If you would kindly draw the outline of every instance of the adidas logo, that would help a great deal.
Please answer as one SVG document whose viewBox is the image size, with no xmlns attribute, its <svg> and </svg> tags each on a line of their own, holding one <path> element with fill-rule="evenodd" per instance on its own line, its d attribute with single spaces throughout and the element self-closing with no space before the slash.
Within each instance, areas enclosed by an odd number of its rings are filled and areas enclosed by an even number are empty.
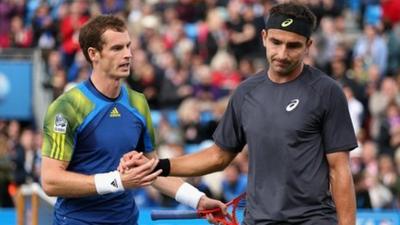
<svg viewBox="0 0 400 225">
<path fill-rule="evenodd" d="M 110 183 L 113 187 L 118 188 L 118 185 L 116 179 L 115 179 Z"/>
<path fill-rule="evenodd" d="M 116 117 L 120 117 L 121 116 L 119 112 L 115 106 L 110 113 L 110 117 L 114 117 L 112 118 Z"/>
</svg>

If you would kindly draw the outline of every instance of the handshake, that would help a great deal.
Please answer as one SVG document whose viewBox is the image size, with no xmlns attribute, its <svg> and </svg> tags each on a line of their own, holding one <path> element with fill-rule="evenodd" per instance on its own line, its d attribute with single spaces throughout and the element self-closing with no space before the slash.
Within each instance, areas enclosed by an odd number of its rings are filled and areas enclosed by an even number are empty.
<svg viewBox="0 0 400 225">
<path fill-rule="evenodd" d="M 118 168 L 118 170 L 124 189 L 142 187 L 152 185 L 161 192 L 174 198 L 179 202 L 195 209 L 212 209 L 219 208 L 221 209 L 220 213 L 226 216 L 226 211 L 227 207 L 220 201 L 214 199 L 208 198 L 205 194 L 189 184 L 184 182 L 180 178 L 167 177 L 170 171 L 170 163 L 168 159 L 159 159 L 154 155 L 150 155 L 150 158 L 145 157 L 142 152 L 132 151 L 125 154 L 121 159 Z M 209 214 L 204 217 L 209 220 L 210 223 L 215 223 L 213 215 Z"/>
<path fill-rule="evenodd" d="M 123 187 L 127 189 L 128 188 L 134 188 L 147 186 L 152 184 L 156 179 L 160 175 L 169 173 L 160 168 L 160 160 L 155 157 L 149 159 L 141 152 L 133 151 L 130 152 L 125 154 L 121 159 L 117 170 L 120 174 Z"/>
</svg>

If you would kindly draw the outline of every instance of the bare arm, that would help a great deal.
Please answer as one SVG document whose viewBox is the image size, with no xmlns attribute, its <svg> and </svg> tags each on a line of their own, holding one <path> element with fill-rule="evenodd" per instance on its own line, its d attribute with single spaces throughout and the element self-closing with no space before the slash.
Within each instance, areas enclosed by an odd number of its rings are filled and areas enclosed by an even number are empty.
<svg viewBox="0 0 400 225">
<path fill-rule="evenodd" d="M 238 154 L 222 150 L 216 144 L 197 153 L 169 159 L 170 161 L 170 171 L 169 176 L 197 176 L 221 170 L 225 168 L 235 157 Z M 154 187 L 163 193 L 171 197 L 181 196 L 178 190 L 187 185 L 183 185 L 184 183 L 181 179 L 170 177 L 158 177 L 156 181 L 153 183 Z M 153 153 L 148 154 L 144 157 L 136 161 L 131 160 L 131 154 L 136 154 L 137 152 L 133 151 L 124 155 L 118 168 L 122 173 L 146 162 L 148 157 L 152 159 L 158 157 Z M 226 207 L 219 201 L 213 200 L 203 195 L 198 203 L 197 208 L 202 209 L 220 207 L 225 211 Z M 191 188 L 190 192 L 198 192 Z M 200 195 L 195 194 L 194 198 Z M 187 199 L 191 197 L 183 197 Z"/>
<path fill-rule="evenodd" d="M 171 167 L 170 172 L 170 176 L 180 176 L 184 177 L 191 176 L 199 176 L 218 171 L 223 170 L 235 157 L 238 153 L 234 153 L 221 149 L 218 145 L 213 144 L 212 146 L 196 153 L 190 154 L 175 158 L 171 158 L 170 161 Z"/>
<path fill-rule="evenodd" d="M 174 197 L 176 192 L 178 189 L 184 182 L 182 179 L 173 177 L 163 177 L 159 176 L 161 177 L 157 177 L 156 181 L 153 184 L 154 187 L 164 194 L 169 196 L 173 198 Z M 157 156 L 154 151 L 151 153 L 145 155 L 148 159 L 157 158 Z"/>
<path fill-rule="evenodd" d="M 327 154 L 328 161 L 330 170 L 330 182 L 332 191 L 333 199 L 335 203 L 337 211 L 338 219 L 338 225 L 355 225 L 356 209 L 355 197 L 353 181 L 349 161 L 349 152 L 337 152 L 335 153 Z"/>
<path fill-rule="evenodd" d="M 80 174 L 72 172 L 68 172 L 66 169 L 69 163 L 65 161 L 56 160 L 47 157 L 43 157 L 42 162 L 41 175 L 42 173 L 42 183 L 44 190 L 47 194 L 51 196 L 74 197 L 79 197 L 84 196 L 93 195 L 97 194 L 94 182 L 94 177 L 92 176 Z"/>
<path fill-rule="evenodd" d="M 41 170 L 43 190 L 50 196 L 71 197 L 79 197 L 93 195 L 97 194 L 94 178 L 94 175 L 86 175 L 73 172 L 67 170 L 69 162 L 52 159 L 47 157 L 43 157 Z M 154 181 L 161 171 L 152 172 L 158 161 L 153 159 L 144 164 L 129 171 L 122 175 L 121 176 L 122 183 L 125 189 L 149 185 Z"/>
<path fill-rule="evenodd" d="M 184 183 L 184 182 L 181 178 L 173 177 L 161 177 L 161 176 L 157 178 L 153 184 L 153 188 L 154 187 L 161 192 L 171 197 L 171 198 L 175 198 L 176 194 L 178 190 Z M 212 208 L 219 207 L 222 209 L 224 214 L 226 213 L 226 207 L 222 202 L 212 199 L 208 198 L 207 196 L 203 195 L 200 199 L 197 206 L 198 209 L 208 209 Z M 153 152 L 154 153 L 146 154 L 146 157 L 151 158 L 157 158 L 157 155 Z M 212 220 L 211 218 L 210 221 Z"/>
</svg>

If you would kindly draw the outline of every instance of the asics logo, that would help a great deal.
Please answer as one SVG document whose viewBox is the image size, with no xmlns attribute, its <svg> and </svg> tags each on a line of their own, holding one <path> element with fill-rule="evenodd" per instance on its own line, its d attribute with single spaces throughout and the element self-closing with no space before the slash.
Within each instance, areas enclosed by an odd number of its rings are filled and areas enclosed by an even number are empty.
<svg viewBox="0 0 400 225">
<path fill-rule="evenodd" d="M 282 28 L 283 27 L 287 27 L 293 23 L 293 19 L 289 18 L 287 19 L 281 23 Z"/>
<path fill-rule="evenodd" d="M 299 99 L 294 99 L 292 100 L 291 101 L 288 105 L 287 104 L 286 111 L 289 112 L 295 109 L 299 103 Z"/>
</svg>

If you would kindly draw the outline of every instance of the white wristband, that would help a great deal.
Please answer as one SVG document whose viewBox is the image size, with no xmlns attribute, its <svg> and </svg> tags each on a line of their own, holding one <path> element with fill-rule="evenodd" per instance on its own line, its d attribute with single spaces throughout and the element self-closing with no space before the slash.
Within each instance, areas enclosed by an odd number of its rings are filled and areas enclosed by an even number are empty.
<svg viewBox="0 0 400 225">
<path fill-rule="evenodd" d="M 196 209 L 200 200 L 200 198 L 204 195 L 206 195 L 204 193 L 199 191 L 198 189 L 187 183 L 183 183 L 179 188 L 176 193 L 175 198 L 175 200 L 181 203 Z"/>
<path fill-rule="evenodd" d="M 97 193 L 101 195 L 109 193 L 115 193 L 113 192 L 123 191 L 124 189 L 121 179 L 120 174 L 118 171 L 112 171 L 112 172 L 96 174 L 94 175 L 94 179 Z"/>
</svg>

